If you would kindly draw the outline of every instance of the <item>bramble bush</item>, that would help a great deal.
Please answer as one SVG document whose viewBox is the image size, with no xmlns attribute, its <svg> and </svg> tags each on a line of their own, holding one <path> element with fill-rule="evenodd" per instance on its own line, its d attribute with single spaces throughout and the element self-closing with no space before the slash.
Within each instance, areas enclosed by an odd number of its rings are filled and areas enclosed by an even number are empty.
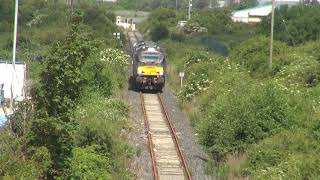
<svg viewBox="0 0 320 180">
<path fill-rule="evenodd" d="M 74 179 L 112 179 L 112 177 L 110 173 L 110 166 L 109 159 L 106 157 L 96 152 L 94 146 L 87 146 L 89 147 L 81 148 L 77 148 L 73 149 L 73 156 L 71 162 L 71 170 L 69 178 Z"/>
<path fill-rule="evenodd" d="M 320 78 L 320 64 L 316 59 L 309 55 L 297 52 L 299 53 L 293 53 L 288 56 L 288 57 L 291 61 L 292 62 L 288 65 L 282 68 L 276 76 L 276 80 L 282 81 L 281 85 L 282 84 L 288 87 L 293 86 L 312 87 L 316 86 L 319 82 Z"/>
<path fill-rule="evenodd" d="M 96 88 L 100 90 L 103 94 L 103 95 L 108 97 L 119 89 L 123 87 L 123 85 L 127 79 L 127 76 L 123 76 L 127 73 L 128 67 L 128 60 L 129 56 L 124 53 L 124 52 L 117 49 L 113 49 L 107 48 L 109 49 L 102 50 L 98 53 L 92 56 L 85 66 L 86 77 L 85 78 L 88 84 L 92 85 L 92 88 Z"/>
<path fill-rule="evenodd" d="M 110 168 L 104 169 L 109 172 L 118 175 L 120 179 L 123 179 L 131 174 L 124 167 L 127 159 L 131 157 L 133 152 L 131 147 L 126 142 L 126 132 L 129 128 L 127 119 L 128 117 L 128 105 L 119 99 L 107 98 L 98 92 L 89 88 L 84 92 L 83 97 L 84 97 L 81 101 L 75 112 L 75 121 L 79 124 L 75 134 L 75 142 L 76 146 L 82 148 L 91 147 L 97 155 L 105 157 Z M 91 167 L 94 171 L 95 167 Z"/>
<path fill-rule="evenodd" d="M 257 36 L 250 39 L 242 43 L 236 48 L 231 52 L 230 59 L 234 62 L 240 64 L 248 70 L 252 76 L 257 77 L 266 77 L 274 75 L 279 72 L 282 67 L 290 63 L 286 55 L 291 48 L 287 46 L 283 43 L 275 41 L 274 44 L 273 61 L 272 70 L 269 70 L 268 66 L 269 54 L 269 38 L 261 36 Z"/>
<path fill-rule="evenodd" d="M 252 174 L 252 178 L 257 179 L 317 179 L 320 173 L 320 167 L 319 165 L 320 159 L 318 155 L 320 149 L 319 145 L 315 139 L 314 140 L 310 133 L 307 129 L 298 128 L 290 131 L 285 130 L 269 138 L 267 138 L 260 143 L 248 149 L 248 166 L 247 170 Z"/>
<path fill-rule="evenodd" d="M 235 81 L 234 87 L 224 94 L 220 94 L 216 97 L 215 101 L 203 108 L 201 119 L 198 123 L 198 125 L 200 140 L 207 148 L 211 155 L 217 160 L 224 160 L 226 153 L 244 152 L 250 144 L 256 143 L 260 140 L 273 134 L 283 128 L 287 128 L 291 126 L 293 122 L 292 118 L 290 115 L 289 107 L 286 103 L 286 97 L 271 85 L 252 85 L 244 83 L 239 83 L 242 85 L 247 85 L 246 89 L 238 85 Z"/>
</svg>

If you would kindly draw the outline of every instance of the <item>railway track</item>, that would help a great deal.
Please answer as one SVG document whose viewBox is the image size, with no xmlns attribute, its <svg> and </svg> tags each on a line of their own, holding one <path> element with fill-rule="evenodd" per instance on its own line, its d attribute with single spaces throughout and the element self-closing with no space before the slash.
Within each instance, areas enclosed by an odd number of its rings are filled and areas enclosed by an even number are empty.
<svg viewBox="0 0 320 180">
<path fill-rule="evenodd" d="M 127 34 L 131 47 L 133 48 L 134 43 L 136 43 L 143 40 L 143 38 L 141 34 L 136 31 L 129 31 Z"/>
<path fill-rule="evenodd" d="M 144 121 L 147 132 L 149 148 L 151 156 L 152 162 L 153 175 L 155 180 L 192 180 L 191 176 L 189 172 L 187 164 L 182 152 L 174 129 L 171 124 L 169 116 L 165 108 L 161 94 L 145 94 L 140 92 L 141 103 L 143 111 L 144 117 Z"/>
</svg>

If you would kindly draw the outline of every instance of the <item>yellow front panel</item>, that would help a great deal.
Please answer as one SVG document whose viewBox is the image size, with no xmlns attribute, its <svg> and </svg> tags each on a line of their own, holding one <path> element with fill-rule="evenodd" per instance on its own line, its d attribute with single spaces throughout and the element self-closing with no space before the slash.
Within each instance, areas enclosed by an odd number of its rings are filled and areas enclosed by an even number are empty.
<svg viewBox="0 0 320 180">
<path fill-rule="evenodd" d="M 143 75 L 150 76 L 158 76 L 159 74 L 163 74 L 164 69 L 162 68 L 164 67 L 152 66 L 139 66 L 138 68 L 138 72 L 143 72 L 142 76 Z"/>
</svg>

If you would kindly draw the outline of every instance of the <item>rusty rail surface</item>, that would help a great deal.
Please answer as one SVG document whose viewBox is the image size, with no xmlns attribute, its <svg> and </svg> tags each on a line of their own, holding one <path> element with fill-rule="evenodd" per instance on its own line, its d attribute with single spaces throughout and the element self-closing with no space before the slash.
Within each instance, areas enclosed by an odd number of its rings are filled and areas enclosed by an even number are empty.
<svg viewBox="0 0 320 180">
<path fill-rule="evenodd" d="M 148 121 L 145 107 L 144 100 L 142 92 L 140 92 L 140 96 L 142 109 L 143 110 L 144 122 L 146 129 L 146 133 L 148 137 L 148 141 L 149 149 L 151 157 L 152 163 L 152 167 L 154 178 L 156 180 L 160 179 L 159 178 L 158 172 L 156 167 L 156 163 L 155 156 L 153 149 L 154 149 L 152 138 L 150 133 L 150 129 Z"/>
<path fill-rule="evenodd" d="M 175 130 L 171 124 L 169 115 L 166 110 L 162 96 L 158 93 L 159 94 L 144 94 L 140 91 L 141 104 L 143 112 L 144 118 L 144 123 L 146 128 L 146 132 L 148 137 L 148 141 L 149 149 L 152 161 L 152 167 L 153 171 L 154 179 L 158 180 L 159 179 L 184 179 L 191 180 L 192 178 L 188 169 L 187 163 L 184 157 L 180 146 L 178 140 Z M 150 122 L 152 127 L 150 129 Z"/>
<path fill-rule="evenodd" d="M 187 161 L 185 159 L 180 147 L 177 135 L 176 136 L 175 130 L 172 125 L 170 117 L 165 108 L 162 96 L 158 92 L 158 97 L 160 104 L 162 108 L 163 114 L 165 115 L 165 119 L 166 119 L 175 143 L 176 147 L 176 149 L 181 160 L 185 174 L 187 177 L 187 179 L 192 180 L 191 175 L 188 168 Z"/>
</svg>

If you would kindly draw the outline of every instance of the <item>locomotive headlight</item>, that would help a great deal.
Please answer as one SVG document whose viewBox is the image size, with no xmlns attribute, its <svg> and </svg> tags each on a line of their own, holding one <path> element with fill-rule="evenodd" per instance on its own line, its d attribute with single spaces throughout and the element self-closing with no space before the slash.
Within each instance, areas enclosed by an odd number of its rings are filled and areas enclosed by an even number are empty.
<svg viewBox="0 0 320 180">
<path fill-rule="evenodd" d="M 137 73 L 139 75 L 143 75 L 144 72 L 142 70 L 138 70 Z"/>
<path fill-rule="evenodd" d="M 160 71 L 159 74 L 161 76 L 163 76 L 164 75 L 163 71 Z"/>
</svg>

